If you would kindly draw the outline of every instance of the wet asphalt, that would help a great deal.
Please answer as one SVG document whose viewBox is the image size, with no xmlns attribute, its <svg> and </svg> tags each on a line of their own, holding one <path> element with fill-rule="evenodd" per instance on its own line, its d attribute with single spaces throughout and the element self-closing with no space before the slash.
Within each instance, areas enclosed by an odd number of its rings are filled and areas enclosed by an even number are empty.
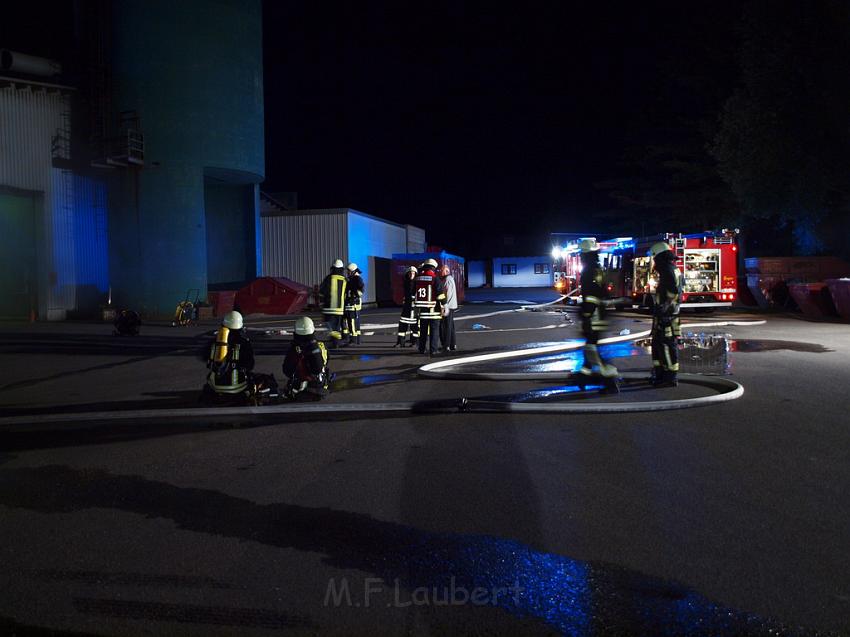
<svg viewBox="0 0 850 637">
<path fill-rule="evenodd" d="M 850 437 L 846 424 L 850 329 L 847 325 L 805 322 L 790 316 L 753 317 L 735 313 L 735 318 L 768 318 L 765 327 L 699 328 L 729 344 L 709 357 L 682 359 L 691 371 L 728 374 L 747 388 L 743 399 L 714 407 L 654 414 L 555 417 L 459 413 L 405 417 L 338 415 L 252 418 L 0 426 L 0 634 L 126 635 L 339 634 L 705 634 L 850 634 Z M 0 356 L 7 373 L 0 387 L 0 415 L 195 405 L 204 366 L 196 359 L 211 326 L 184 329 L 146 325 L 139 339 L 113 339 L 99 325 L 9 326 L 0 335 Z M 392 331 L 377 327 L 359 348 L 333 352 L 332 364 L 339 377 L 327 404 L 497 396 L 520 400 L 654 400 L 706 393 L 699 387 L 657 390 L 638 387 L 614 397 L 574 393 L 564 383 L 449 381 L 417 378 L 415 368 L 428 359 L 408 350 L 391 349 Z M 570 311 L 508 312 L 458 322 L 461 354 L 488 352 L 579 337 Z M 261 330 L 288 328 L 288 321 L 252 321 L 260 371 L 278 370 L 287 336 Z M 642 345 L 623 344 L 603 350 L 622 369 L 646 369 L 648 357 Z M 573 354 L 502 363 L 504 369 L 571 370 L 579 361 Z M 612 321 L 612 331 L 646 329 L 649 320 L 640 314 L 621 313 Z M 368 326 L 394 323 L 394 312 L 376 309 L 363 320 Z M 511 305 L 465 305 L 466 316 L 501 312 Z"/>
</svg>

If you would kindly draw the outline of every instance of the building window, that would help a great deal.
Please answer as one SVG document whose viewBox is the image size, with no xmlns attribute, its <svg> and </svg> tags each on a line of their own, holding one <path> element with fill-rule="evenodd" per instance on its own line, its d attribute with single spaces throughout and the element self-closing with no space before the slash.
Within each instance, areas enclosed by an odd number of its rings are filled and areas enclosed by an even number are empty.
<svg viewBox="0 0 850 637">
<path fill-rule="evenodd" d="M 550 267 L 548 263 L 534 263 L 534 274 L 550 274 Z"/>
<path fill-rule="evenodd" d="M 501 266 L 501 275 L 516 275 L 517 273 L 516 264 L 503 263 Z"/>
</svg>

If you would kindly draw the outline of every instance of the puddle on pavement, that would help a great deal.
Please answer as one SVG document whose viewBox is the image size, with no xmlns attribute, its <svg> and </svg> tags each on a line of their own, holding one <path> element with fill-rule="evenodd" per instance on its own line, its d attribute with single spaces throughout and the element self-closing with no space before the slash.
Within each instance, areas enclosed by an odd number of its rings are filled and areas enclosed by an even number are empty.
<svg viewBox="0 0 850 637">
<path fill-rule="evenodd" d="M 823 353 L 835 351 L 818 344 L 801 342 L 778 340 L 738 339 L 733 339 L 730 342 L 732 352 L 750 353 L 783 350 L 810 353 Z"/>
<path fill-rule="evenodd" d="M 378 374 L 373 374 L 358 376 L 339 376 L 332 382 L 332 391 L 336 392 L 395 383 L 407 381 L 416 377 L 416 368 L 400 373 Z"/>
</svg>

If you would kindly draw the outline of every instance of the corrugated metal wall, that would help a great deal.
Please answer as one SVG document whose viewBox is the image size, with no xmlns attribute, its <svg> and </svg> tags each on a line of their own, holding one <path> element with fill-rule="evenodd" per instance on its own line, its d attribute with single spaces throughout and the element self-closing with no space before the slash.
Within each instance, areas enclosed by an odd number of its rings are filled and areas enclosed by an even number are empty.
<svg viewBox="0 0 850 637">
<path fill-rule="evenodd" d="M 407 235 L 407 246 L 405 252 L 408 253 L 416 253 L 425 252 L 427 246 L 426 241 L 426 234 L 424 229 L 410 225 L 406 225 Z"/>
<path fill-rule="evenodd" d="M 0 88 L 0 185 L 32 193 L 42 204 L 42 211 L 37 223 L 39 234 L 36 251 L 40 273 L 38 291 L 39 318 L 64 319 L 68 310 L 96 308 L 108 286 L 106 218 L 106 188 L 102 182 L 88 177 L 74 176 L 71 171 L 53 167 L 53 157 L 68 158 L 70 105 L 68 95 L 55 90 L 21 86 Z"/>
<path fill-rule="evenodd" d="M 338 258 L 346 260 L 348 252 L 348 242 L 347 209 L 335 209 L 319 213 L 304 211 L 299 215 L 262 216 L 262 276 L 282 276 L 309 286 L 320 283 L 327 273 L 333 261 Z"/>
<path fill-rule="evenodd" d="M 76 286 L 73 210 L 73 180 L 70 173 L 52 167 L 52 156 L 68 156 L 55 137 L 63 127 L 63 113 L 68 113 L 70 108 L 67 95 L 55 90 L 16 85 L 0 88 L 0 185 L 43 194 L 44 207 L 40 225 L 43 238 L 39 243 L 38 258 L 41 275 L 38 293 L 39 317 L 50 319 L 63 319 L 67 310 L 76 308 Z"/>
<path fill-rule="evenodd" d="M 375 287 L 375 278 L 372 269 L 372 257 L 380 257 L 391 259 L 393 253 L 397 253 L 406 248 L 407 242 L 407 228 L 387 222 L 350 210 L 348 216 L 348 260 L 357 263 L 361 271 L 365 284 L 364 302 L 372 302 L 376 300 Z"/>
</svg>

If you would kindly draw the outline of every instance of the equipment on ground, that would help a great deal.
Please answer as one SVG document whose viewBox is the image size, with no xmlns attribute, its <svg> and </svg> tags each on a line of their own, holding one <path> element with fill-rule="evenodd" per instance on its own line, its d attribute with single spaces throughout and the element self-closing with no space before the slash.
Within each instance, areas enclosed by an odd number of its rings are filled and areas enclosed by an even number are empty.
<svg viewBox="0 0 850 637">
<path fill-rule="evenodd" d="M 197 307 L 199 299 L 199 289 L 188 289 L 184 299 L 177 304 L 171 326 L 189 326 L 192 322 L 197 320 Z"/>
<path fill-rule="evenodd" d="M 116 315 L 114 322 L 114 328 L 113 335 L 120 336 L 135 336 L 139 334 L 142 322 L 138 313 L 132 310 L 122 309 Z"/>
</svg>

